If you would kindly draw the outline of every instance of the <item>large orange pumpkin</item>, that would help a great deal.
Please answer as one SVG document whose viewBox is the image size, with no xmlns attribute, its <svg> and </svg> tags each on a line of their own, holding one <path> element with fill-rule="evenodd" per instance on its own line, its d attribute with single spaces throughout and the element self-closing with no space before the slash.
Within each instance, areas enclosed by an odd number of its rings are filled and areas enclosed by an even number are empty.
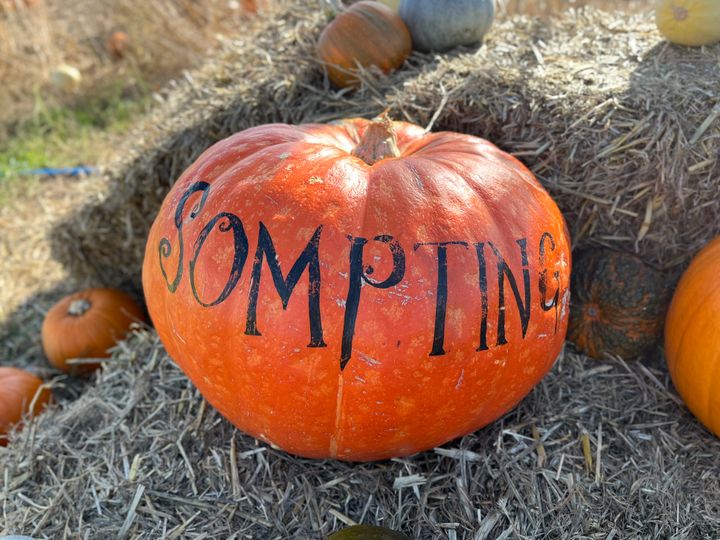
<svg viewBox="0 0 720 540">
<path fill-rule="evenodd" d="M 355 73 L 357 66 L 367 67 L 375 66 L 388 73 L 401 66 L 412 51 L 412 41 L 409 30 L 398 14 L 383 4 L 373 1 L 361 1 L 351 6 L 335 18 L 322 32 L 317 45 L 317 54 L 325 66 L 330 82 L 339 87 L 357 86 L 359 81 Z"/>
<path fill-rule="evenodd" d="M 0 446 L 7 446 L 7 433 L 11 428 L 19 426 L 24 415 L 35 416 L 49 403 L 52 395 L 49 388 L 42 387 L 43 381 L 29 372 L 13 367 L 0 367 Z"/>
<path fill-rule="evenodd" d="M 718 351 L 720 340 L 720 288 L 717 277 L 720 273 L 720 236 L 707 245 L 693 260 L 681 279 L 674 293 L 665 324 L 665 350 L 669 371 L 676 389 L 692 413 L 712 432 L 720 437 L 720 355 Z"/>
<path fill-rule="evenodd" d="M 563 344 L 567 324 L 570 247 L 564 220 L 552 199 L 520 162 L 483 139 L 450 132 L 428 134 L 420 126 L 384 120 L 353 119 L 334 125 L 266 125 L 246 130 L 212 146 L 181 176 L 165 200 L 149 233 L 142 278 L 150 315 L 166 348 L 211 404 L 239 428 L 294 454 L 350 460 L 371 460 L 416 453 L 478 429 L 510 410 L 550 369 Z"/>
<path fill-rule="evenodd" d="M 74 293 L 59 300 L 48 312 L 43 322 L 41 333 L 43 348 L 48 360 L 56 368 L 77 375 L 84 375 L 94 370 L 100 365 L 96 362 L 80 364 L 69 364 L 68 360 L 82 358 L 102 358 L 110 356 L 109 349 L 126 336 L 132 323 L 144 321 L 144 314 L 130 296 L 119 290 L 108 288 L 93 288 Z"/>
</svg>

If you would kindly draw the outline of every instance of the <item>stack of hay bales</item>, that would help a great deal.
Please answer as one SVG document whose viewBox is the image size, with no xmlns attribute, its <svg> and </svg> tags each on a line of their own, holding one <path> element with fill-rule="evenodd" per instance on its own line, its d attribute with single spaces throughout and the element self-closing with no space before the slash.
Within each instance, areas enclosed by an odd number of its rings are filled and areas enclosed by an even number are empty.
<svg viewBox="0 0 720 540">
<path fill-rule="evenodd" d="M 675 47 L 662 40 L 651 22 L 639 16 L 621 17 L 592 10 L 572 11 L 549 23 L 523 17 L 497 23 L 482 48 L 458 50 L 442 55 L 414 55 L 401 70 L 389 77 L 367 76 L 367 85 L 356 94 L 330 91 L 314 54 L 314 43 L 328 16 L 316 1 L 309 0 L 276 13 L 258 32 L 228 45 L 203 69 L 190 74 L 165 96 L 165 104 L 142 125 L 107 174 L 108 192 L 59 227 L 54 234 L 55 254 L 76 276 L 94 278 L 104 284 L 138 288 L 146 234 L 166 192 L 187 166 L 209 145 L 239 130 L 267 122 L 325 122 L 348 116 L 373 116 L 388 108 L 392 117 L 441 130 L 448 129 L 485 137 L 523 160 L 543 182 L 566 215 L 575 245 L 595 243 L 638 253 L 649 263 L 672 272 L 671 278 L 708 239 L 720 232 L 717 191 L 720 184 L 720 46 L 698 49 Z"/>
<path fill-rule="evenodd" d="M 712 537 L 717 533 L 720 495 L 720 443 L 683 409 L 659 357 L 640 364 L 591 362 L 568 350 L 556 367 L 515 410 L 486 428 L 436 450 L 401 459 L 363 465 L 295 458 L 239 433 L 208 406 L 167 355 L 153 331 L 148 331 L 120 344 L 112 360 L 80 399 L 42 416 L 0 454 L 0 492 L 4 520 L 0 533 L 21 532 L 51 538 L 320 538 L 352 521 L 378 523 L 403 530 L 417 539 L 694 537 Z M 182 171 L 210 144 L 240 129 L 266 122 L 323 122 L 350 115 L 372 116 L 388 108 L 395 118 L 484 136 L 524 160 L 561 204 L 577 244 L 605 244 L 640 253 L 645 259 L 676 274 L 700 246 L 718 231 L 717 194 L 720 183 L 720 46 L 701 50 L 680 49 L 663 43 L 651 23 L 589 11 L 571 12 L 547 23 L 521 18 L 498 22 L 484 47 L 441 55 L 413 55 L 404 69 L 387 78 L 367 75 L 367 85 L 356 94 L 329 92 L 313 53 L 314 41 L 327 18 L 317 2 L 303 0 L 274 15 L 259 32 L 228 46 L 207 67 L 188 76 L 164 94 L 164 104 L 140 127 L 108 171 L 104 192 L 54 232 L 55 253 L 82 279 L 138 288 L 145 236 L 163 197 Z"/>
</svg>

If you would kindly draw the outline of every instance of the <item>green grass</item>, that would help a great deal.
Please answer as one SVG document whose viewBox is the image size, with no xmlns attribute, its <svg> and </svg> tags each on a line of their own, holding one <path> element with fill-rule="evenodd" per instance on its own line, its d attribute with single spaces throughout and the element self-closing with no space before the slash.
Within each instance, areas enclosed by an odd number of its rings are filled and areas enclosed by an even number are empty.
<svg viewBox="0 0 720 540">
<path fill-rule="evenodd" d="M 127 131 L 135 118 L 145 110 L 149 99 L 146 92 L 139 93 L 132 97 L 125 97 L 119 89 L 111 89 L 91 98 L 81 100 L 73 107 L 48 105 L 38 98 L 33 116 L 10 128 L 8 137 L 0 142 L 0 184 L 18 181 L 22 177 L 18 173 L 25 170 L 43 167 L 63 167 L 79 165 L 95 165 L 99 157 L 107 152 L 109 146 L 118 135 Z"/>
</svg>

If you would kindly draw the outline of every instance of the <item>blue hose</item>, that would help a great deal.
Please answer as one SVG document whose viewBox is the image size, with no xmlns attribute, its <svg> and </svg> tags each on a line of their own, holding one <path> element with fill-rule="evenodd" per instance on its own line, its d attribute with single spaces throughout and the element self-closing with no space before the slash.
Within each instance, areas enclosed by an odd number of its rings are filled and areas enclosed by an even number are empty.
<svg viewBox="0 0 720 540">
<path fill-rule="evenodd" d="M 55 168 L 49 167 L 31 169 L 20 171 L 16 174 L 23 175 L 56 176 L 69 176 L 73 177 L 81 175 L 88 175 L 97 171 L 97 167 L 81 165 L 80 166 Z"/>
</svg>

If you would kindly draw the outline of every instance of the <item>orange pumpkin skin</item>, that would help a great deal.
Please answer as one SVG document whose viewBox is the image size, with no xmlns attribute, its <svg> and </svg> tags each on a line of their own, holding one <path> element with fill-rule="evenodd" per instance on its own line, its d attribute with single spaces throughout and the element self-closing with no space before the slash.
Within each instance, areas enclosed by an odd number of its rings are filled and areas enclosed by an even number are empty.
<svg viewBox="0 0 720 540">
<path fill-rule="evenodd" d="M 41 388 L 43 381 L 30 373 L 14 367 L 0 367 L 0 446 L 6 446 L 8 441 L 6 435 L 11 428 L 18 425 L 25 414 L 36 415 L 50 402 L 52 394 L 48 388 Z"/>
<path fill-rule="evenodd" d="M 388 7 L 378 2 L 370 1 L 361 1 L 351 6 L 336 17 L 321 33 L 317 46 L 317 54 L 325 66 L 329 79 L 336 86 L 342 88 L 356 86 L 360 83 L 353 73 L 359 64 L 364 67 L 377 66 L 385 73 L 389 73 L 401 66 L 412 51 L 412 41 L 409 31 L 399 15 Z"/>
<path fill-rule="evenodd" d="M 246 130 L 212 146 L 183 174 L 167 196 L 149 233 L 143 270 L 143 283 L 150 316 L 167 350 L 211 404 L 240 429 L 290 452 L 308 457 L 366 461 L 410 454 L 436 446 L 488 424 L 515 406 L 551 367 L 563 344 L 567 323 L 570 247 L 565 221 L 551 198 L 522 164 L 486 141 L 452 132 L 428 134 L 418 125 L 394 122 L 400 157 L 382 159 L 371 165 L 353 154 L 374 154 L 356 149 L 372 123 L 360 118 L 333 125 L 267 125 Z M 507 274 L 511 274 L 524 310 L 520 308 Z"/>
<path fill-rule="evenodd" d="M 41 333 L 44 352 L 51 364 L 58 369 L 77 375 L 85 375 L 97 369 L 99 364 L 93 363 L 70 365 L 67 360 L 79 358 L 104 358 L 110 356 L 109 349 L 126 336 L 133 322 L 140 322 L 144 320 L 144 314 L 134 301 L 122 291 L 106 288 L 94 288 L 78 292 L 64 297 L 49 310 L 43 322 Z"/>
<path fill-rule="evenodd" d="M 665 323 L 665 350 L 668 368 L 675 387 L 692 413 L 715 435 L 720 436 L 720 357 L 717 352 L 720 339 L 720 287 L 717 277 L 720 272 L 720 236 L 699 252 L 683 275 L 675 290 Z"/>
</svg>

